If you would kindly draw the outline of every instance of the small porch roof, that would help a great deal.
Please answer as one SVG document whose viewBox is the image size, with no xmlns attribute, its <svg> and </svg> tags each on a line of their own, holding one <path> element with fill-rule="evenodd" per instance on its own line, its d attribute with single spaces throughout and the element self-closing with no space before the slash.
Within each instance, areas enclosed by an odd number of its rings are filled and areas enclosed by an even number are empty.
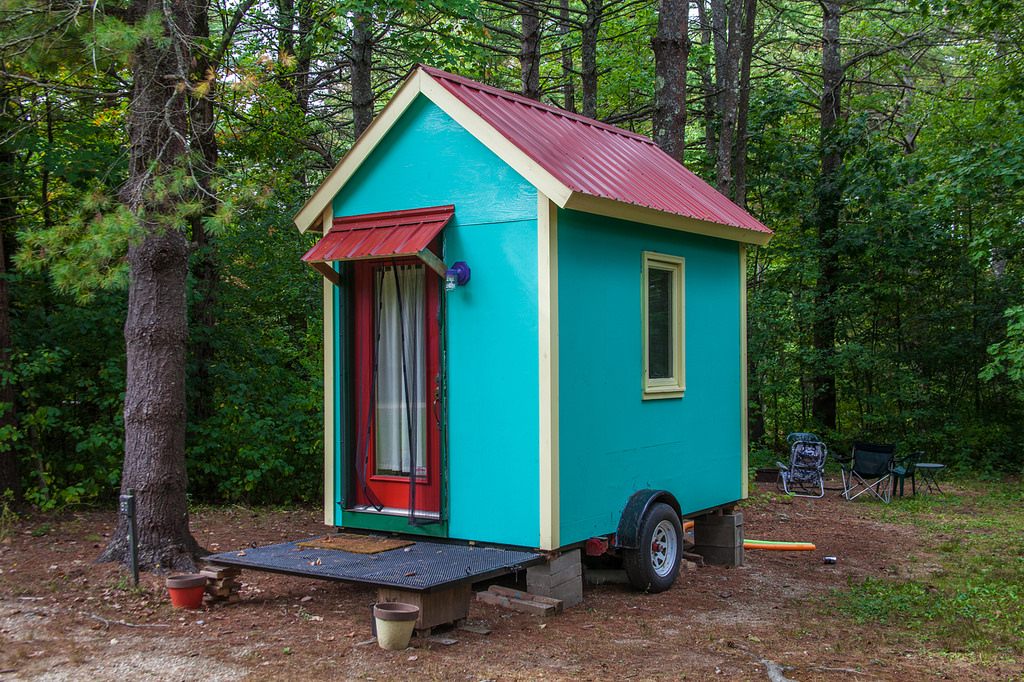
<svg viewBox="0 0 1024 682">
<path fill-rule="evenodd" d="M 374 260 L 404 257 L 417 257 L 443 277 L 446 269 L 438 257 L 429 251 L 429 245 L 454 215 L 455 206 L 451 205 L 439 206 L 334 218 L 330 230 L 301 258 L 337 284 L 337 274 L 329 263 L 339 261 Z"/>
</svg>

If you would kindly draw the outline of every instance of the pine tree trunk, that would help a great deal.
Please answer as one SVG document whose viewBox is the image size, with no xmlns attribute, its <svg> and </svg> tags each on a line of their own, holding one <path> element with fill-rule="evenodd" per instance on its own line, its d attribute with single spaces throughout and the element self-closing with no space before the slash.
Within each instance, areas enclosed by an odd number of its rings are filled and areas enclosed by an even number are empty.
<svg viewBox="0 0 1024 682">
<path fill-rule="evenodd" d="M 4 145 L 0 150 L 0 372 L 8 372 L 12 369 L 11 354 L 10 300 L 7 279 L 9 264 L 8 235 L 13 235 L 17 213 L 13 198 L 18 195 L 15 190 L 15 153 Z M 0 496 L 11 489 L 16 499 L 20 497 L 21 489 L 16 454 L 10 448 L 0 452 Z M 0 429 L 16 425 L 15 399 L 16 394 L 13 382 L 0 382 Z M 5 96 L 0 99 L 0 115 L 8 110 Z"/>
<path fill-rule="evenodd" d="M 559 11 L 559 31 L 562 42 L 561 53 L 561 61 L 563 76 L 563 108 L 570 112 L 576 113 L 576 93 L 575 89 L 573 56 L 569 37 L 571 33 L 571 26 L 569 0 L 560 0 Z"/>
<path fill-rule="evenodd" d="M 309 112 L 312 89 L 311 71 L 313 60 L 311 34 L 314 28 L 314 14 L 317 10 L 317 5 L 311 0 L 299 0 L 297 7 L 297 43 L 295 47 L 294 91 L 297 104 L 301 112 L 306 116 Z M 370 85 L 369 64 L 372 60 L 372 15 L 359 15 L 366 18 L 357 20 L 360 30 L 364 30 L 369 44 L 365 57 L 359 57 L 366 60 L 366 95 L 360 95 L 368 104 L 362 103 L 369 112 L 369 120 L 373 119 L 373 91 Z"/>
<path fill-rule="evenodd" d="M 720 124 L 716 157 L 716 188 L 730 198 L 733 194 L 733 171 L 734 147 L 739 98 L 738 80 L 740 56 L 739 46 L 740 20 L 743 0 L 711 0 L 715 18 L 715 47 L 716 61 L 716 71 L 719 87 L 718 105 L 720 117 Z"/>
<path fill-rule="evenodd" d="M 194 294 L 190 339 L 192 364 L 195 368 L 191 386 L 189 423 L 198 423 L 212 415 L 213 389 L 210 377 L 210 368 L 214 356 L 212 340 L 215 321 L 215 300 L 218 278 L 216 259 L 216 247 L 211 236 L 204 226 L 203 219 L 215 212 L 217 203 L 213 191 L 212 180 L 218 158 L 218 151 L 215 133 L 214 103 L 216 95 L 216 83 L 209 55 L 198 51 L 195 58 L 196 81 L 208 85 L 204 95 L 193 99 L 191 115 L 193 142 L 200 158 L 193 166 L 196 183 L 201 193 L 200 199 L 204 207 L 202 214 L 194 216 L 191 222 L 191 231 L 195 252 L 193 256 Z M 196 36 L 202 39 L 209 38 L 208 0 L 198 0 L 196 19 Z"/>
<path fill-rule="evenodd" d="M 521 75 L 521 85 L 523 95 L 532 99 L 539 100 L 541 94 L 539 77 L 540 63 L 540 19 L 536 5 L 532 2 L 521 2 L 519 11 L 521 22 L 520 59 Z"/>
<path fill-rule="evenodd" d="M 600 29 L 603 18 L 603 0 L 586 0 L 584 4 L 585 8 L 585 19 L 582 27 L 581 62 L 582 114 L 587 117 L 597 118 L 597 99 L 599 75 L 597 57 L 597 48 Z"/>
<path fill-rule="evenodd" d="M 837 250 L 840 212 L 843 191 L 841 177 L 843 158 L 837 129 L 841 114 L 841 88 L 844 76 L 840 51 L 840 4 L 834 0 L 824 0 L 823 5 L 823 36 L 822 61 L 823 87 L 820 108 L 820 132 L 821 162 L 817 193 L 818 197 L 817 223 L 818 231 L 818 278 L 815 293 L 815 316 L 812 332 L 812 341 L 816 356 L 815 373 L 812 379 L 812 418 L 825 429 L 835 429 L 837 421 L 837 399 L 834 360 L 837 317 L 835 297 L 840 269 Z"/>
<path fill-rule="evenodd" d="M 740 39 L 740 59 L 738 85 L 738 98 L 734 147 L 732 190 L 732 200 L 740 206 L 746 208 L 748 129 L 750 90 L 750 72 L 753 48 L 757 0 L 743 0 L 743 27 Z"/>
<path fill-rule="evenodd" d="M 124 413 L 125 457 L 120 490 L 135 490 L 136 496 L 139 560 L 143 570 L 192 570 L 200 549 L 189 530 L 186 494 L 185 445 L 185 361 L 187 330 L 185 293 L 189 245 L 176 210 L 182 198 L 153 191 L 154 180 L 186 162 L 188 132 L 188 85 L 192 67 L 191 39 L 195 30 L 194 5 L 186 0 L 134 0 L 128 12 L 134 21 L 153 13 L 163 16 L 165 31 L 164 41 L 143 40 L 131 56 L 133 87 L 127 118 L 130 147 L 129 176 L 120 198 L 139 221 L 142 237 L 128 249 L 130 275 L 128 308 L 124 331 L 128 359 Z M 127 561 L 126 521 L 122 515 L 111 540 L 99 561 Z"/>
<path fill-rule="evenodd" d="M 686 88 L 687 68 L 690 46 L 688 35 L 688 20 L 689 0 L 660 0 L 657 28 L 652 44 L 655 61 L 655 100 L 653 114 L 653 138 L 656 144 L 673 158 L 683 164 L 684 158 L 687 113 L 686 104 Z"/>
<path fill-rule="evenodd" d="M 703 56 L 700 68 L 700 73 L 703 95 L 703 120 L 705 131 L 704 147 L 707 158 L 713 160 L 717 146 L 717 131 L 716 122 L 718 117 L 717 110 L 716 85 L 712 75 L 712 61 L 711 56 L 713 45 L 713 38 L 712 25 L 708 15 L 707 0 L 696 0 Z"/>
<path fill-rule="evenodd" d="M 360 136 L 372 122 L 374 113 L 374 100 L 372 84 L 372 64 L 373 54 L 372 17 L 367 13 L 359 13 L 354 16 L 352 39 L 352 60 L 351 79 L 353 114 L 353 126 L 355 138 Z"/>
</svg>

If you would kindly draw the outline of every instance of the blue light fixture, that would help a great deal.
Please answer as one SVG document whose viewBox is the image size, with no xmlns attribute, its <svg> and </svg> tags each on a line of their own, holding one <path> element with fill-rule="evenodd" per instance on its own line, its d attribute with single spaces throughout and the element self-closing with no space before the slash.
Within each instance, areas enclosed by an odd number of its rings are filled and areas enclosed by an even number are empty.
<svg viewBox="0 0 1024 682">
<path fill-rule="evenodd" d="M 467 263 L 463 261 L 457 261 L 446 271 L 445 286 L 446 291 L 452 291 L 458 286 L 463 286 L 470 281 L 471 271 Z"/>
</svg>

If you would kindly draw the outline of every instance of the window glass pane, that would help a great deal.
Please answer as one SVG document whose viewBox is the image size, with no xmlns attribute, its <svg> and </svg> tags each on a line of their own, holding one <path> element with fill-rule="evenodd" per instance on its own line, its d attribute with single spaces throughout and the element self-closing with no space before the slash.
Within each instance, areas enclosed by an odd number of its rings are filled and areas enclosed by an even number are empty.
<svg viewBox="0 0 1024 682">
<path fill-rule="evenodd" d="M 424 320 L 426 305 L 424 267 L 403 265 L 398 267 L 385 266 L 378 282 L 375 305 L 378 311 L 379 337 L 377 343 L 376 410 L 376 436 L 375 447 L 376 475 L 406 475 L 410 473 L 411 453 L 415 453 L 416 476 L 426 476 L 426 386 Z"/>
<path fill-rule="evenodd" d="M 673 271 L 649 267 L 648 272 L 648 304 L 647 308 L 648 316 L 647 340 L 648 344 L 648 378 L 653 379 L 671 378 L 673 374 L 673 361 L 672 357 L 673 347 L 672 329 L 673 299 Z"/>
</svg>

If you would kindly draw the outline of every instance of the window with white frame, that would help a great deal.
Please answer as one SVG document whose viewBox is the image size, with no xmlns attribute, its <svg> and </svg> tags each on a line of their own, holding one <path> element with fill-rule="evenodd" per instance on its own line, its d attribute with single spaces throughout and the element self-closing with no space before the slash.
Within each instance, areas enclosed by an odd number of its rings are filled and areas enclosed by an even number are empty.
<svg viewBox="0 0 1024 682">
<path fill-rule="evenodd" d="M 642 289 L 643 379 L 643 399 L 682 397 L 685 389 L 684 269 L 685 261 L 680 257 L 650 252 L 643 252 Z"/>
</svg>

